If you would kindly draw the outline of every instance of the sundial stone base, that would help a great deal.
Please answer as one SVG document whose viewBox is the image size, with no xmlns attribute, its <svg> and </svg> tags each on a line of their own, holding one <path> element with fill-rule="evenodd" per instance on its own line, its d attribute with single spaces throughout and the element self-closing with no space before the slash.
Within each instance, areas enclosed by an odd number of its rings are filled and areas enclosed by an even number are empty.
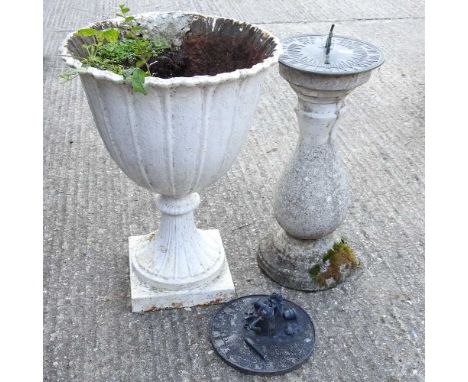
<svg viewBox="0 0 468 382">
<path fill-rule="evenodd" d="M 334 232 L 319 239 L 313 240 L 303 240 L 294 238 L 279 227 L 261 240 L 257 257 L 257 261 L 259 266 L 265 274 L 281 285 L 293 289 L 307 291 L 317 291 L 329 289 L 339 284 L 351 276 L 357 276 L 362 273 L 362 267 L 343 269 L 339 273 L 339 282 L 330 277 L 318 277 L 321 271 L 323 276 L 327 270 L 327 263 L 322 260 L 329 249 L 332 248 L 333 244 L 341 240 L 339 233 Z M 320 267 L 320 271 L 311 275 L 311 271 L 315 267 Z"/>
<path fill-rule="evenodd" d="M 224 269 L 217 278 L 201 285 L 185 289 L 173 290 L 157 288 L 144 283 L 137 275 L 132 265 L 132 256 L 135 252 L 135 250 L 143 241 L 147 241 L 149 235 L 129 236 L 130 281 L 131 287 L 131 296 L 132 312 L 148 312 L 168 308 L 178 308 L 222 303 L 231 299 L 235 296 L 235 290 L 234 285 L 227 261 L 226 260 Z M 217 241 L 222 249 L 222 241 L 218 230 L 198 230 L 205 236 Z"/>
</svg>

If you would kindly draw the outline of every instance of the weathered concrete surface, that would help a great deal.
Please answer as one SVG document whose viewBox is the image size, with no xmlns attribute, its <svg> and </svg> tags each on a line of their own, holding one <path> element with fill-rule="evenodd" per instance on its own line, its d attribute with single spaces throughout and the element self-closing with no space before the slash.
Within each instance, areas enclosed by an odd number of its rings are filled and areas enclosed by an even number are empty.
<svg viewBox="0 0 468 382">
<path fill-rule="evenodd" d="M 255 259 L 258 243 L 272 224 L 272 190 L 281 170 L 296 143 L 297 129 L 293 108 L 296 102 L 294 93 L 275 70 L 267 79 L 248 143 L 227 175 L 203 194 L 197 220 L 200 228 L 220 228 L 238 295 L 280 290 L 288 298 L 302 305 L 312 316 L 317 326 L 317 349 L 312 359 L 300 369 L 284 376 L 267 379 L 274 381 L 420 381 L 424 378 L 424 2 L 396 0 L 226 1 L 191 0 L 183 1 L 140 0 L 128 2 L 132 11 L 169 10 L 190 10 L 232 17 L 259 24 L 282 38 L 293 34 L 328 31 L 330 21 L 337 22 L 336 33 L 364 39 L 381 47 L 386 57 L 385 65 L 374 73 L 370 82 L 352 93 L 338 135 L 338 144 L 349 172 L 351 199 L 348 216 L 341 228 L 366 266 L 361 278 L 325 292 L 311 294 L 280 288 L 261 273 Z M 97 133 L 79 80 L 61 85 L 56 75 L 65 68 L 57 54 L 59 44 L 68 32 L 87 23 L 113 14 L 118 1 L 75 1 L 45 0 L 44 21 L 44 334 L 45 381 L 260 381 L 264 378 L 243 375 L 227 366 L 213 353 L 207 334 L 208 324 L 217 307 L 170 310 L 141 315 L 130 312 L 128 253 L 128 236 L 146 233 L 157 228 L 159 220 L 148 193 L 131 182 L 110 159 Z"/>
</svg>

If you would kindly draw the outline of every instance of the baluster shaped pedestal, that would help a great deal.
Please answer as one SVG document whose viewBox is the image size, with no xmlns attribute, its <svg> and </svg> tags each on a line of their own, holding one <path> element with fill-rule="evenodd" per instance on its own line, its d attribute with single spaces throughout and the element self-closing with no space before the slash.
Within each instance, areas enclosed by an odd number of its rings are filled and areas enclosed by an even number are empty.
<svg viewBox="0 0 468 382">
<path fill-rule="evenodd" d="M 259 265 L 266 274 L 282 285 L 296 289 L 313 291 L 332 287 L 342 281 L 358 267 L 358 262 L 347 245 L 340 243 L 341 236 L 335 231 L 344 220 L 349 199 L 346 172 L 334 141 L 339 121 L 344 109 L 344 99 L 352 90 L 368 81 L 372 71 L 347 70 L 345 64 L 353 55 L 353 51 L 340 50 L 332 45 L 330 57 L 321 51 L 331 42 L 331 33 L 325 43 L 327 36 L 304 36 L 287 40 L 284 44 L 285 53 L 280 60 L 280 75 L 288 81 L 298 97 L 296 112 L 300 132 L 296 149 L 278 182 L 274 202 L 274 213 L 278 224 L 262 241 L 257 259 Z M 376 48 L 362 42 L 368 51 L 363 63 L 359 61 L 359 65 L 367 64 L 372 69 L 383 62 L 380 52 L 375 63 L 372 55 Z M 340 43 L 348 48 L 357 42 L 353 40 L 348 41 L 341 38 Z M 333 247 L 339 255 L 330 256 Z"/>
</svg>

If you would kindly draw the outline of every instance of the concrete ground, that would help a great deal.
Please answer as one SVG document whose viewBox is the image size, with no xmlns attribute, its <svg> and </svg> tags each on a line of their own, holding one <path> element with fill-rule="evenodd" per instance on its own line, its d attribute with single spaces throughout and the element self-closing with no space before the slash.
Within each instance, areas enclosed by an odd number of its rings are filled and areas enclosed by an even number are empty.
<svg viewBox="0 0 468 382">
<path fill-rule="evenodd" d="M 362 278 L 329 291 L 311 294 L 281 288 L 262 274 L 255 261 L 258 243 L 274 223 L 272 216 L 272 196 L 274 185 L 295 144 L 297 133 L 294 111 L 295 95 L 275 69 L 268 75 L 247 144 L 226 176 L 202 194 L 202 204 L 197 214 L 200 228 L 220 228 L 238 295 L 279 291 L 305 308 L 316 322 L 318 340 L 315 354 L 302 368 L 281 377 L 264 378 L 244 375 L 226 365 L 213 351 L 208 338 L 208 325 L 218 306 L 135 314 L 130 312 L 127 236 L 150 232 L 158 227 L 159 216 L 152 206 L 150 194 L 132 183 L 109 157 L 98 135 L 79 80 L 61 84 L 57 76 L 65 68 L 57 54 L 59 45 L 67 33 L 87 23 L 114 15 L 118 1 L 83 0 L 79 1 L 45 0 L 44 5 L 44 369 L 45 381 L 356 381 L 424 381 L 424 6 L 422 1 L 386 0 L 301 0 L 279 1 L 137 0 L 128 2 L 132 12 L 159 10 L 188 10 L 236 18 L 260 25 L 281 38 L 301 33 L 326 33 L 331 23 L 336 23 L 335 33 L 364 39 L 382 48 L 387 62 L 374 74 L 369 83 L 355 91 L 348 99 L 348 109 L 338 133 L 338 143 L 349 171 L 352 199 L 347 218 L 341 229 L 366 266 Z"/>
</svg>

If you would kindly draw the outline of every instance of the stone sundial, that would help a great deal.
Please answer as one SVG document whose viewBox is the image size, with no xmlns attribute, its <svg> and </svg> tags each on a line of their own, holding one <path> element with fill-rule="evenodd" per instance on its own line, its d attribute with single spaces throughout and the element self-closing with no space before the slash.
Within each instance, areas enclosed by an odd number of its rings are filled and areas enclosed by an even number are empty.
<svg viewBox="0 0 468 382">
<path fill-rule="evenodd" d="M 372 71 L 384 63 L 383 53 L 372 44 L 351 38 L 333 35 L 334 24 L 327 35 L 302 35 L 290 37 L 282 42 L 284 53 L 279 60 L 279 72 L 297 94 L 299 100 L 295 110 L 300 130 L 297 146 L 278 181 L 273 204 L 274 213 L 277 223 L 261 241 L 257 260 L 260 268 L 270 277 L 281 285 L 300 290 L 315 291 L 334 287 L 360 268 L 360 264 L 350 248 L 336 230 L 344 220 L 349 200 L 347 174 L 335 144 L 337 124 L 343 114 L 345 97 L 356 88 L 369 80 Z M 291 130 L 296 127 L 291 123 Z"/>
</svg>

